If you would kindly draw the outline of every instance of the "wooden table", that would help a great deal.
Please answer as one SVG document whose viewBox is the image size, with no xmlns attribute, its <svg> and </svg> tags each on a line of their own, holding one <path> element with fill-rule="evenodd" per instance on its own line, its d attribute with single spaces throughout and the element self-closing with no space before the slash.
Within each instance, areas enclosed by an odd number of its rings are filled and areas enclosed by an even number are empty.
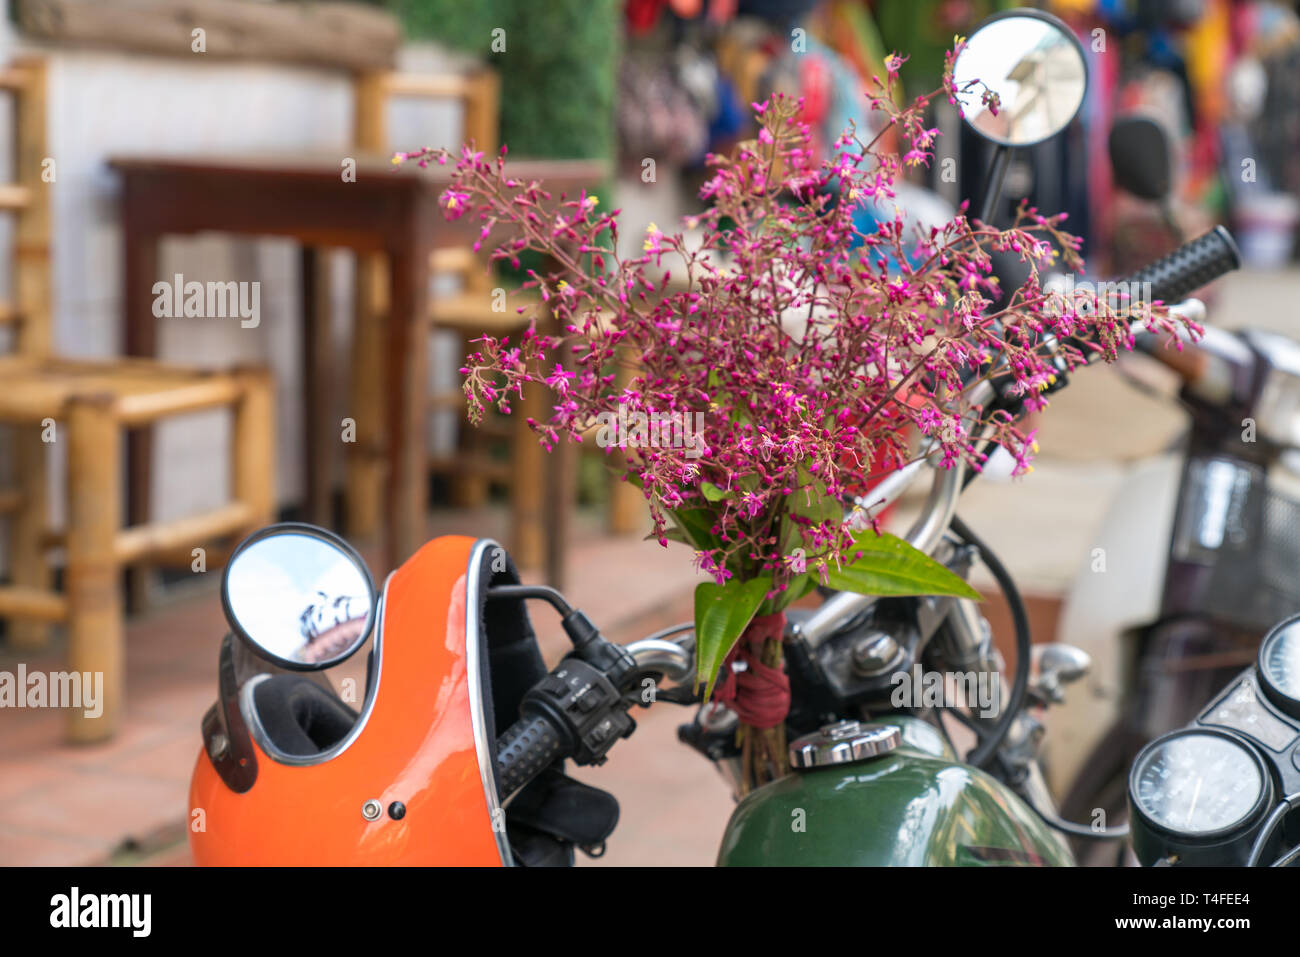
<svg viewBox="0 0 1300 957">
<path fill-rule="evenodd" d="M 158 245 L 162 236 L 210 231 L 293 238 L 304 246 L 304 409 L 307 420 L 308 515 L 317 519 L 328 514 L 329 437 L 339 429 L 324 416 L 330 383 L 322 380 L 322 361 L 328 354 L 329 330 L 312 302 L 317 248 L 344 247 L 361 254 L 380 254 L 388 260 L 389 321 L 383 323 L 384 394 L 381 423 L 357 423 L 358 431 L 374 425 L 385 434 L 386 494 L 384 502 L 385 560 L 393 568 L 423 544 L 427 518 L 426 428 L 428 263 L 432 249 L 471 243 L 478 229 L 471 217 L 448 223 L 436 203 L 450 176 L 450 167 L 396 168 L 385 158 L 357 156 L 355 181 L 345 180 L 343 156 L 167 157 L 115 157 L 109 163 L 122 177 L 121 211 L 124 231 L 124 353 L 135 356 L 154 356 L 157 348 L 157 322 L 152 311 L 154 283 L 172 279 L 158 274 Z M 509 164 L 514 177 L 543 180 L 555 196 L 598 184 L 606 174 L 603 164 L 590 161 L 522 161 Z M 548 579 L 559 581 L 558 550 L 568 530 L 563 460 L 551 467 L 544 518 L 549 541 Z M 148 514 L 149 437 L 134 436 L 130 450 L 130 522 L 143 520 Z"/>
</svg>

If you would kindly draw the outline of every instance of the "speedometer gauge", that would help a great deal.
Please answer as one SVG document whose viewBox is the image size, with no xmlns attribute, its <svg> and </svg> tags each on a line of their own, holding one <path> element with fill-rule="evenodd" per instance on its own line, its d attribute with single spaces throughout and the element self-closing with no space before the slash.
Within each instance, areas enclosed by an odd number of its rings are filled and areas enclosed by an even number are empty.
<svg viewBox="0 0 1300 957">
<path fill-rule="evenodd" d="M 1292 618 L 1276 626 L 1265 638 L 1261 645 L 1258 658 L 1258 671 L 1261 683 L 1269 699 L 1279 708 L 1293 717 L 1300 717 L 1300 618 Z"/>
<path fill-rule="evenodd" d="M 1134 848 L 1143 864 L 1175 854 L 1188 863 L 1201 852 L 1215 849 L 1217 855 L 1250 845 L 1247 838 L 1257 827 L 1272 798 L 1272 781 L 1260 754 L 1234 735 L 1209 728 L 1179 730 L 1151 742 L 1139 755 L 1130 774 L 1129 796 L 1134 818 Z"/>
</svg>

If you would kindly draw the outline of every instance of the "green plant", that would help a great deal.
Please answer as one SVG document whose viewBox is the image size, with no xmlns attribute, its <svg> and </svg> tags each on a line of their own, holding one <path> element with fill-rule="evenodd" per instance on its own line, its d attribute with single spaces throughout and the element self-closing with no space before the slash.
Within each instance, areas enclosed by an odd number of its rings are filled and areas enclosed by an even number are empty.
<svg viewBox="0 0 1300 957">
<path fill-rule="evenodd" d="M 457 50 L 481 56 L 499 72 L 501 79 L 501 138 L 516 156 L 555 158 L 611 158 L 614 151 L 613 118 L 616 68 L 621 46 L 621 4 L 616 0 L 419 0 L 387 0 L 413 38 L 431 39 Z"/>
</svg>

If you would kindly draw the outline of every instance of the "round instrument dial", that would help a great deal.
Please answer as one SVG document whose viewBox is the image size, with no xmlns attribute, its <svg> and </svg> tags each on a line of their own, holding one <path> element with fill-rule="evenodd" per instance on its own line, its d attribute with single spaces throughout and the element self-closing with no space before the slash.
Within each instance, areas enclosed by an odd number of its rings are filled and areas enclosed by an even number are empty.
<svg viewBox="0 0 1300 957">
<path fill-rule="evenodd" d="M 1258 670 L 1262 686 L 1269 699 L 1279 708 L 1294 717 L 1300 717 L 1300 619 L 1292 619 L 1277 626 L 1267 635 L 1261 645 L 1258 658 Z"/>
<path fill-rule="evenodd" d="M 1135 809 L 1153 825 L 1165 831 L 1199 838 L 1231 831 L 1259 816 L 1272 788 L 1262 759 L 1248 746 L 1228 734 L 1204 729 L 1185 729 L 1165 736 L 1149 744 L 1139 755 L 1130 776 L 1130 796 Z"/>
</svg>

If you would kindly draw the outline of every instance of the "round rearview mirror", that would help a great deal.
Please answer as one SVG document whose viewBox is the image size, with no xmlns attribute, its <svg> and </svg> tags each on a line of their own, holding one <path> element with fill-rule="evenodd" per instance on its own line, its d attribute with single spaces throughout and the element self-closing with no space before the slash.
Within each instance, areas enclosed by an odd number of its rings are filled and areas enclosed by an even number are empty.
<svg viewBox="0 0 1300 957">
<path fill-rule="evenodd" d="M 953 75 L 963 118 L 979 133 L 1000 146 L 1019 147 L 1035 145 L 1059 133 L 1074 119 L 1084 100 L 1087 84 L 1087 69 L 1082 45 L 1064 23 L 1052 15 L 1033 10 L 1012 10 L 986 20 L 972 34 L 955 61 Z M 993 102 L 988 93 L 996 94 L 997 103 Z"/>
<path fill-rule="evenodd" d="M 345 660 L 365 642 L 374 627 L 376 596 L 372 579 L 360 556 L 348 544 L 328 531 L 304 524 L 284 523 L 264 528 L 241 543 L 225 567 L 222 583 L 222 605 L 233 631 L 258 654 L 280 666 L 294 670 L 321 670 Z"/>
</svg>

